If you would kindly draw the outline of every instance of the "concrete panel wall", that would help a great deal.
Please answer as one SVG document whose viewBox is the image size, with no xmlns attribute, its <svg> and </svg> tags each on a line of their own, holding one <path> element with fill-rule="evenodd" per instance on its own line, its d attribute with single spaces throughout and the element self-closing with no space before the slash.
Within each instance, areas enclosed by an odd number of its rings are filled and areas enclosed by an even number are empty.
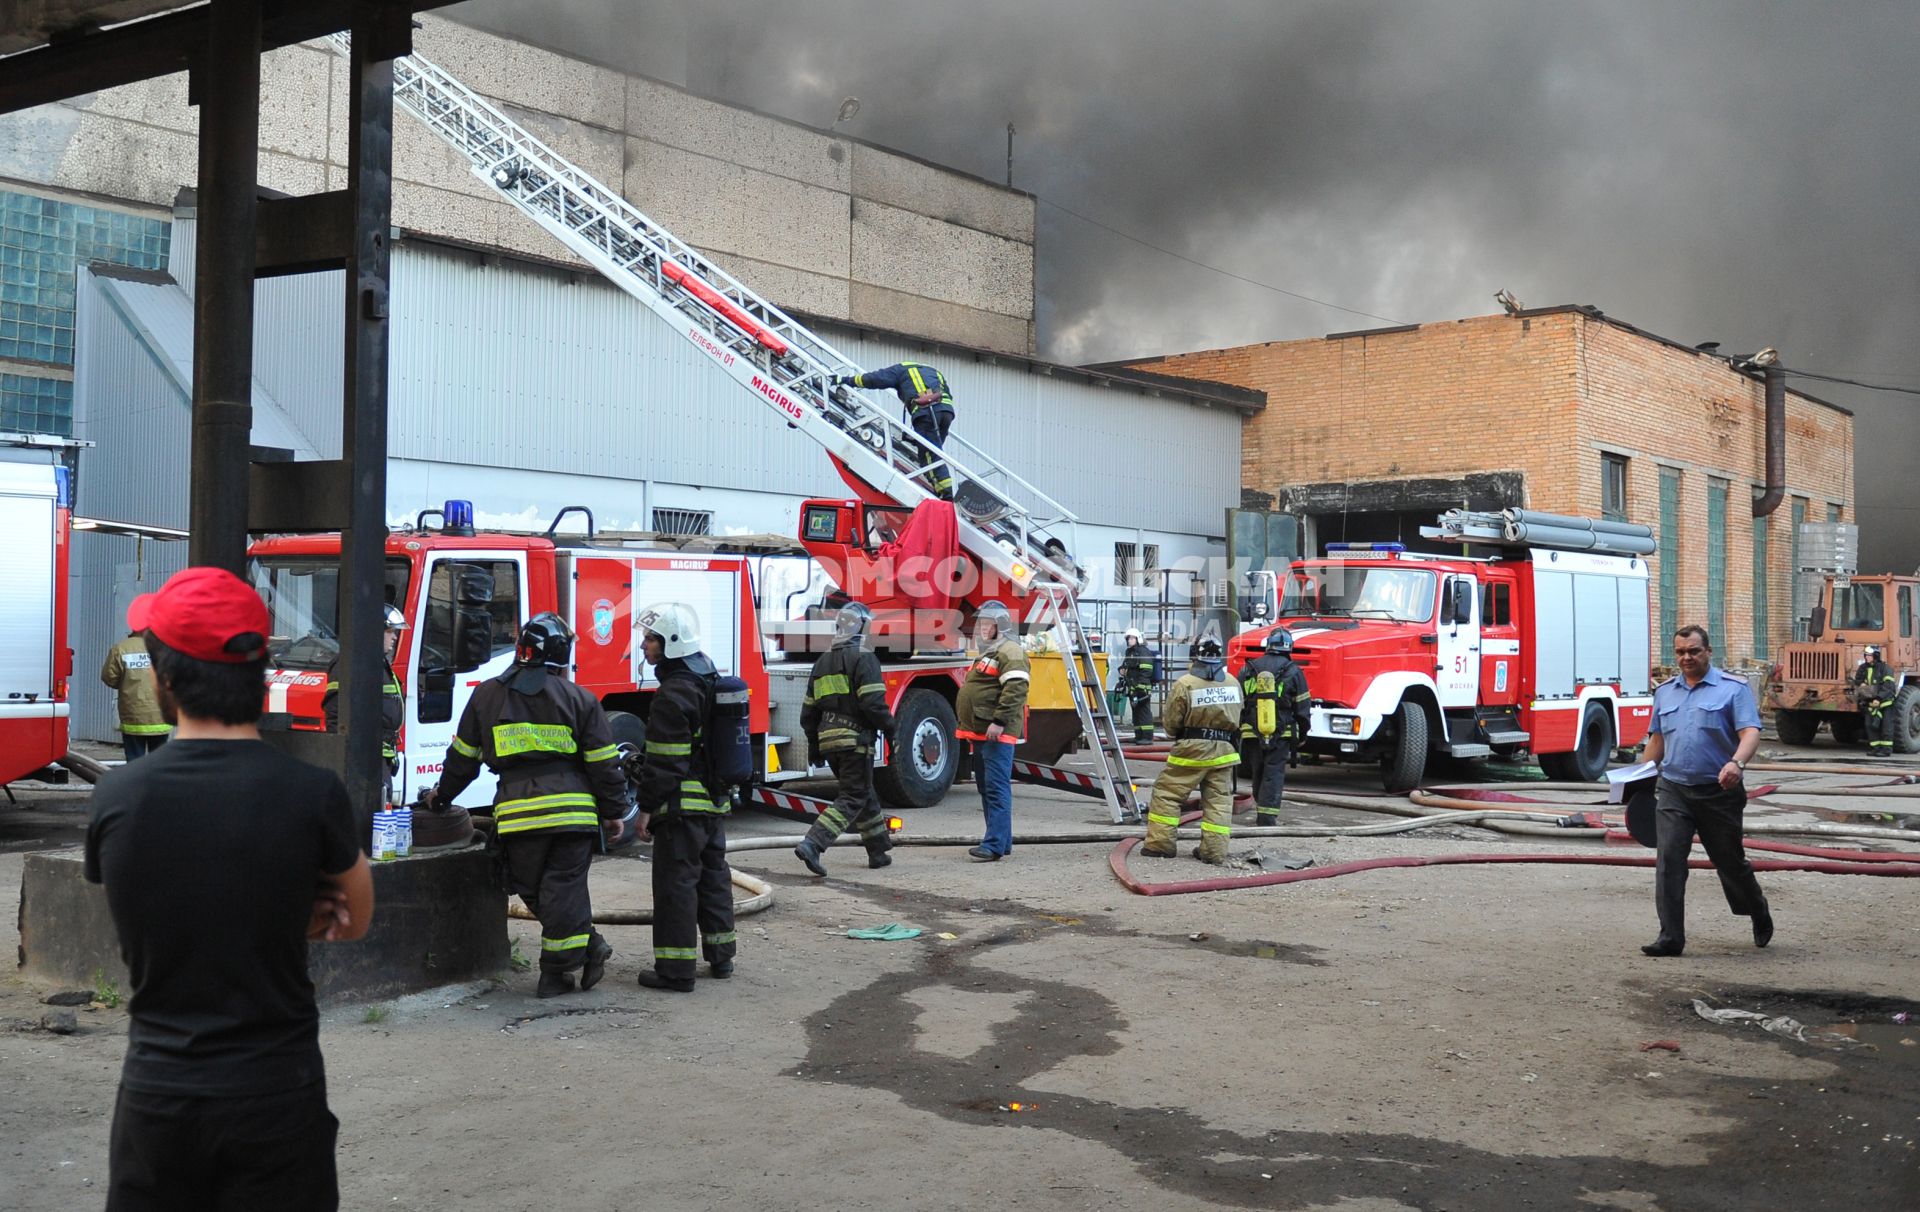
<svg viewBox="0 0 1920 1212">
<path fill-rule="evenodd" d="M 415 41 L 419 51 L 508 112 L 535 134 L 782 307 L 1013 353 L 1034 350 L 1034 198 L 888 150 L 705 99 L 663 83 L 605 68 L 427 15 Z M 195 179 L 197 114 L 186 103 L 185 76 L 181 74 L 0 117 L 0 176 L 150 204 L 165 204 Z M 348 105 L 346 61 L 317 43 L 274 51 L 263 59 L 260 180 L 273 189 L 304 194 L 344 186 Z M 394 223 L 407 229 L 562 262 L 572 257 L 477 179 L 437 138 L 403 115 L 396 120 Z"/>
</svg>

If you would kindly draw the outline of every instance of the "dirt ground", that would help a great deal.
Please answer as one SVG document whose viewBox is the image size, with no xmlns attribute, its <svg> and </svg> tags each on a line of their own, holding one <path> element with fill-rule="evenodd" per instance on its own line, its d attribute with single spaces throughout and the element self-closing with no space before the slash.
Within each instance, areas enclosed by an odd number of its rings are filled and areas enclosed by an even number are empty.
<svg viewBox="0 0 1920 1212">
<path fill-rule="evenodd" d="M 723 1208 L 969 1209 L 1015 1203 L 1050 1208 L 1632 1209 L 1913 1208 L 1920 1202 L 1920 1027 L 1893 1017 L 1920 1008 L 1920 880 L 1763 873 L 1779 928 L 1772 946 L 1758 951 L 1706 872 L 1695 874 L 1687 955 L 1654 961 L 1638 951 L 1654 934 L 1650 870 L 1591 866 L 1466 866 L 1386 870 L 1262 889 L 1150 898 L 1130 894 L 1111 875 L 1106 844 L 1019 847 L 1007 862 L 972 865 L 960 849 L 901 849 L 892 869 L 868 872 L 858 850 L 834 852 L 830 880 L 812 880 L 786 850 L 743 852 L 736 865 L 775 884 L 774 907 L 742 921 L 738 977 L 680 997 L 635 986 L 649 943 L 646 927 L 609 927 L 618 955 L 594 992 L 539 1003 L 530 973 L 385 1003 L 328 1006 L 323 1027 L 345 1208 Z M 126 1021 L 123 1009 L 83 1009 L 70 1037 L 37 1029 L 48 989 L 7 972 L 0 986 L 0 1207 L 24 1212 L 97 1206 Z M 1623 853 L 1623 847 L 1450 828 L 1384 837 L 1262 840 L 1261 849 L 1329 862 L 1469 852 Z M 0 808 L 0 904 L 17 904 L 22 851 L 76 844 L 85 815 L 84 791 L 44 791 Z M 1696 1016 L 1694 998 L 1851 1031 L 1860 1042 L 1809 1044 Z M 1096 802 L 1018 787 L 1016 829 L 1096 828 Z M 647 903 L 646 863 L 610 857 L 594 867 L 595 903 L 615 910 Z M 908 837 L 977 830 L 977 800 L 962 786 L 939 808 L 910 815 Z M 1860 813 L 1920 807 L 1920 802 L 1781 796 L 1749 819 L 1805 819 L 1807 805 Z M 1289 819 L 1328 828 L 1387 819 L 1344 808 L 1299 805 Z M 906 942 L 854 942 L 846 929 L 894 921 L 926 932 Z M 1359 773 L 1300 770 L 1299 789 L 1367 789 Z M 733 826 L 739 836 L 797 833 L 797 826 L 749 814 Z M 1210 871 L 1186 859 L 1145 869 L 1154 878 L 1194 878 Z M 511 922 L 521 953 L 538 953 L 534 924 Z M 1831 744 L 1800 752 L 1769 744 L 1767 753 L 1837 759 Z M 1790 789 L 1845 782 L 1792 773 Z M 0 949 L 18 942 L 7 913 Z"/>
</svg>

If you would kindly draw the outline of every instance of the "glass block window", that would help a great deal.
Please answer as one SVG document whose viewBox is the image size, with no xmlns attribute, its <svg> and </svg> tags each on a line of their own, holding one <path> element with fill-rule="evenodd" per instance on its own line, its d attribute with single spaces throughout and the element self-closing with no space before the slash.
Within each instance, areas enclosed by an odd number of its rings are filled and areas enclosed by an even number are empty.
<svg viewBox="0 0 1920 1212">
<path fill-rule="evenodd" d="M 0 374 L 0 432 L 18 432 L 70 436 L 72 429 L 73 395 L 71 382 L 12 374 Z"/>
<path fill-rule="evenodd" d="M 0 358 L 68 366 L 72 365 L 77 268 L 96 260 L 150 271 L 164 267 L 168 255 L 171 229 L 169 222 L 111 210 L 0 190 Z"/>
</svg>

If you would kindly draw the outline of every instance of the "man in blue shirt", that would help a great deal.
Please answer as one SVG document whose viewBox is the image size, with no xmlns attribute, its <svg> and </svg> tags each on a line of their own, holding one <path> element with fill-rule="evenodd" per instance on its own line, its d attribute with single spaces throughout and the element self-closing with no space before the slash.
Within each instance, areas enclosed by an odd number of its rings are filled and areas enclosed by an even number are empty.
<svg viewBox="0 0 1920 1212">
<path fill-rule="evenodd" d="M 877 370 L 852 375 L 836 374 L 830 377 L 830 385 L 894 391 L 902 403 L 911 427 L 928 445 L 928 465 L 937 461 L 955 416 L 954 401 L 947 381 L 936 367 L 907 360 Z M 929 474 L 929 487 L 941 499 L 952 500 L 953 477 L 946 463 L 938 461 Z"/>
<path fill-rule="evenodd" d="M 1713 666 L 1709 634 L 1698 625 L 1686 625 L 1674 634 L 1674 656 L 1682 674 L 1656 688 L 1645 758 L 1658 765 L 1656 899 L 1660 930 L 1657 940 L 1641 948 L 1649 957 L 1680 956 L 1685 947 L 1684 898 L 1692 841 L 1696 832 L 1720 879 L 1732 913 L 1750 918 L 1755 946 L 1766 947 L 1774 932 L 1768 905 L 1742 847 L 1742 821 L 1746 799 L 1742 772 L 1759 744 L 1761 722 L 1753 692 L 1745 681 L 1727 676 Z"/>
</svg>

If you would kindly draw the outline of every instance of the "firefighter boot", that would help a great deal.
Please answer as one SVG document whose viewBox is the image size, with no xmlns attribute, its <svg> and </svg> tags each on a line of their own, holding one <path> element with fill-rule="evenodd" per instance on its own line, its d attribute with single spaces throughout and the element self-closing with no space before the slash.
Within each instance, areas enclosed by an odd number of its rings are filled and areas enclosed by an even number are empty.
<svg viewBox="0 0 1920 1212">
<path fill-rule="evenodd" d="M 613 948 L 595 931 L 589 944 L 586 960 L 580 977 L 579 986 L 582 991 L 591 990 L 603 976 L 606 963 L 613 956 Z"/>
<path fill-rule="evenodd" d="M 828 873 L 821 860 L 821 848 L 810 838 L 805 838 L 795 847 L 793 852 L 816 877 L 825 877 Z"/>
<path fill-rule="evenodd" d="M 693 979 L 685 979 L 677 980 L 664 977 L 655 969 L 642 969 L 637 975 L 637 981 L 640 986 L 648 988 L 683 993 L 690 993 L 694 991 L 695 983 Z"/>
<path fill-rule="evenodd" d="M 542 970 L 535 995 L 540 999 L 548 999 L 572 992 L 575 988 L 575 979 L 570 973 L 553 970 Z"/>
<path fill-rule="evenodd" d="M 868 853 L 868 865 L 870 869 L 880 869 L 890 866 L 893 861 L 887 849 L 869 848 Z"/>
<path fill-rule="evenodd" d="M 1280 819 L 1278 811 L 1269 811 L 1262 809 L 1256 809 L 1255 823 L 1257 827 L 1273 827 L 1280 825 Z"/>
</svg>

